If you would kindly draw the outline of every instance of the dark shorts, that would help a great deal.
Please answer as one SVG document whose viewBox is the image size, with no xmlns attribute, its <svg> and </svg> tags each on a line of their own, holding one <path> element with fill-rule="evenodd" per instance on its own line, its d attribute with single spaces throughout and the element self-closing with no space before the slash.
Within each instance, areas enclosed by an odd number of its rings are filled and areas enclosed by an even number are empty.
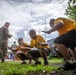
<svg viewBox="0 0 76 75">
<path fill-rule="evenodd" d="M 35 58 L 40 57 L 41 57 L 39 50 L 30 50 L 32 51 L 28 51 L 29 54 Z"/>
<path fill-rule="evenodd" d="M 35 58 L 41 57 L 40 56 L 40 54 L 38 50 L 32 50 L 27 52 L 29 53 L 29 54 Z M 26 59 L 27 60 L 26 56 L 22 53 L 19 53 L 21 58 L 21 60 L 25 60 Z"/>
<path fill-rule="evenodd" d="M 19 53 L 20 55 L 20 59 L 22 60 L 26 60 L 27 59 L 25 55 L 23 53 Z"/>
<path fill-rule="evenodd" d="M 71 48 L 73 50 L 76 45 L 76 29 L 75 29 L 73 30 L 72 30 L 62 35 L 61 35 L 54 40 L 54 43 L 62 44 L 66 46 L 67 48 Z"/>
<path fill-rule="evenodd" d="M 36 58 L 41 57 L 39 50 L 31 50 L 27 52 L 33 57 Z M 25 60 L 26 59 L 27 60 L 26 56 L 22 53 L 18 53 L 20 54 L 20 58 L 21 60 Z M 49 53 L 50 49 L 48 49 L 48 53 L 45 49 L 44 51 L 47 53 L 47 57 L 50 53 L 50 51 Z"/>
<path fill-rule="evenodd" d="M 45 48 L 40 49 L 47 53 L 47 57 L 49 55 L 51 51 L 49 47 L 48 49 Z"/>
</svg>

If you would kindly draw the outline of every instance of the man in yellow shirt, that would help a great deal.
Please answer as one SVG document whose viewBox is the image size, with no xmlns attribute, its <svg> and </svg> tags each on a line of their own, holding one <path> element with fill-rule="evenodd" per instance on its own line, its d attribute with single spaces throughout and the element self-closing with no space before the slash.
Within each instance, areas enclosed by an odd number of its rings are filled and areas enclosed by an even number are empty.
<svg viewBox="0 0 76 75">
<path fill-rule="evenodd" d="M 41 62 L 39 62 L 37 58 L 40 57 L 41 57 L 39 51 L 37 50 L 31 50 L 31 48 L 26 47 L 29 46 L 26 42 L 23 41 L 23 38 L 18 38 L 18 44 L 19 44 L 16 49 L 12 49 L 14 48 L 8 46 L 8 50 L 9 49 L 15 52 L 16 52 L 16 59 L 18 60 L 22 60 L 22 63 L 20 64 L 26 64 L 26 61 L 24 60 L 30 60 L 29 63 L 31 63 L 31 58 L 35 60 L 36 61 L 38 62 L 35 64 L 41 64 Z"/>
<path fill-rule="evenodd" d="M 31 41 L 30 46 L 27 46 L 32 48 L 35 47 L 39 50 L 41 56 L 44 60 L 44 64 L 47 65 L 48 65 L 47 56 L 50 52 L 50 48 L 44 39 L 41 35 L 37 35 L 35 30 L 33 29 L 32 28 L 29 32 L 30 38 L 31 36 Z M 36 61 L 35 57 L 34 60 L 37 62 L 34 64 L 38 64 L 39 63 L 37 59 Z M 33 58 L 32 55 L 31 58 Z"/>
<path fill-rule="evenodd" d="M 75 61 L 76 62 L 76 55 L 74 47 L 76 46 L 76 22 L 73 20 L 66 18 L 60 17 L 56 19 L 51 19 L 49 25 L 50 23 L 51 29 L 48 31 L 41 31 L 48 34 L 49 34 L 57 30 L 60 36 L 55 39 L 54 41 L 55 45 L 58 49 L 59 51 L 63 56 L 66 61 L 66 62 L 63 66 L 62 68 L 65 70 L 75 69 L 76 65 L 75 67 L 76 63 L 75 63 L 74 63 Z M 70 48 L 71 49 L 71 53 L 74 61 L 74 62 L 72 60 L 71 59 L 70 54 L 69 56 L 69 51 L 66 49 Z"/>
<path fill-rule="evenodd" d="M 19 53 L 16 55 L 23 61 L 22 64 L 26 64 L 25 59 L 28 59 L 26 56 L 27 53 L 30 49 L 25 46 L 28 45 L 27 43 L 23 41 L 23 38 L 18 38 L 18 44 L 19 44 L 16 49 L 16 50 L 11 49 L 14 51 L 18 51 Z M 28 63 L 31 63 L 31 60 L 29 58 L 30 62 Z"/>
</svg>

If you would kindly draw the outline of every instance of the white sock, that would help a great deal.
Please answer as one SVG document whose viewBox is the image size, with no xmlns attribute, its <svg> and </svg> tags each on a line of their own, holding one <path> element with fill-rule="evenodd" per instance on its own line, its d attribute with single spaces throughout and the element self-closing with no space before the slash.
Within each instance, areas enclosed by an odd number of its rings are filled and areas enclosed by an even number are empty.
<svg viewBox="0 0 76 75">
<path fill-rule="evenodd" d="M 76 63 L 76 60 L 74 60 L 72 61 Z"/>
</svg>

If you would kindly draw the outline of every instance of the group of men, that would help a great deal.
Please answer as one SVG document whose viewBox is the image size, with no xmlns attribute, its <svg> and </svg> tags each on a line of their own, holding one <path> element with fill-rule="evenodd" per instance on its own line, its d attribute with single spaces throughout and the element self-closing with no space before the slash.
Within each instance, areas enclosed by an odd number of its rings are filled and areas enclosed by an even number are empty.
<svg viewBox="0 0 76 75">
<path fill-rule="evenodd" d="M 64 57 L 65 61 L 65 62 L 61 68 L 63 68 L 65 70 L 72 70 L 76 68 L 76 54 L 75 50 L 76 44 L 76 21 L 66 18 L 60 17 L 56 19 L 51 19 L 49 23 L 49 24 L 51 27 L 49 31 L 41 31 L 48 34 L 49 34 L 55 31 L 58 31 L 59 35 L 54 41 L 55 46 L 62 55 Z M 18 56 L 19 57 L 24 61 L 21 63 L 27 63 L 23 60 L 26 58 L 28 58 L 31 62 L 31 59 L 35 60 L 35 64 L 41 64 L 41 62 L 36 58 L 34 57 L 42 57 L 44 60 L 44 64 L 47 65 L 48 65 L 47 56 L 50 52 L 50 46 L 49 48 L 48 44 L 44 43 L 46 42 L 42 36 L 41 35 L 37 35 L 35 30 L 34 29 L 30 29 L 32 30 L 29 30 L 29 34 L 31 39 L 30 45 L 28 45 L 25 41 L 24 43 L 23 38 L 19 38 L 18 41 L 19 45 L 17 46 L 16 51 L 21 50 L 22 53 L 19 53 Z M 0 37 L 1 56 L 2 63 L 4 60 L 4 56 L 6 55 L 5 53 L 7 52 L 4 52 L 8 50 L 6 50 L 7 48 L 7 42 L 5 41 L 4 43 L 4 40 L 7 40 L 7 38 L 9 38 L 13 36 L 8 33 L 8 34 L 7 35 L 6 31 L 8 32 L 8 26 L 10 25 L 7 21 L 3 27 L 4 30 L 2 30 L 6 32 L 1 33 L 3 32 L 0 32 L 1 36 Z M 32 48 L 35 47 L 39 50 L 31 50 L 31 48 Z M 70 50 L 70 54 L 68 50 L 68 48 Z M 71 57 L 70 55 L 71 53 Z"/>
<path fill-rule="evenodd" d="M 31 38 L 31 42 L 29 46 L 26 42 L 23 41 L 23 38 L 18 38 L 18 43 L 19 45 L 17 47 L 15 51 L 19 51 L 19 53 L 17 55 L 23 62 L 22 62 L 23 64 L 26 63 L 25 60 L 26 58 L 30 60 L 31 63 L 31 59 L 33 59 L 35 61 L 35 64 L 41 64 L 41 62 L 40 61 L 38 61 L 38 59 L 37 59 L 38 57 L 42 57 L 44 59 L 44 63 L 45 65 L 48 65 L 47 56 L 50 53 L 50 48 L 47 43 L 45 43 L 46 41 L 44 39 L 41 35 L 37 35 L 36 32 L 34 29 L 32 29 L 29 31 L 29 34 Z M 36 47 L 38 50 L 31 50 L 31 48 Z M 13 49 L 12 49 L 14 51 Z M 19 51 L 19 50 L 21 50 Z M 20 51 L 21 51 L 21 52 Z"/>
</svg>

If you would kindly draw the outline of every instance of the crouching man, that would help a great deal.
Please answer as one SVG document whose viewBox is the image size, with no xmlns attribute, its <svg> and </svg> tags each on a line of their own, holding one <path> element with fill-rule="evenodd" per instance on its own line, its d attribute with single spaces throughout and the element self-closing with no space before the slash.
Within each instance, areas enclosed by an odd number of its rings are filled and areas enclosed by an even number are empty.
<svg viewBox="0 0 76 75">
<path fill-rule="evenodd" d="M 18 45 L 17 47 L 16 50 L 13 50 L 12 48 L 9 47 L 9 49 L 10 49 L 16 52 L 17 52 L 16 59 L 17 57 L 22 60 L 22 64 L 26 64 L 25 58 L 26 59 L 26 55 L 28 51 L 31 50 L 30 48 L 26 48 L 26 45 L 29 45 L 27 43 L 23 41 L 23 38 L 18 38 Z M 31 60 L 28 62 L 31 63 Z M 18 51 L 18 52 L 17 51 Z"/>
<path fill-rule="evenodd" d="M 33 29 L 32 28 L 29 32 L 29 34 L 31 38 L 31 40 L 30 45 L 26 45 L 26 46 L 31 48 L 36 47 L 39 51 L 40 55 L 44 60 L 44 64 L 47 65 L 48 65 L 47 56 L 50 52 L 50 48 L 44 39 L 41 35 L 37 35 L 35 30 Z M 39 64 L 41 62 L 39 61 L 34 57 L 31 55 L 29 54 L 31 53 L 25 55 L 27 56 L 27 57 L 32 59 L 36 61 L 35 64 Z M 30 52 L 30 51 L 29 50 L 29 52 Z"/>
</svg>

